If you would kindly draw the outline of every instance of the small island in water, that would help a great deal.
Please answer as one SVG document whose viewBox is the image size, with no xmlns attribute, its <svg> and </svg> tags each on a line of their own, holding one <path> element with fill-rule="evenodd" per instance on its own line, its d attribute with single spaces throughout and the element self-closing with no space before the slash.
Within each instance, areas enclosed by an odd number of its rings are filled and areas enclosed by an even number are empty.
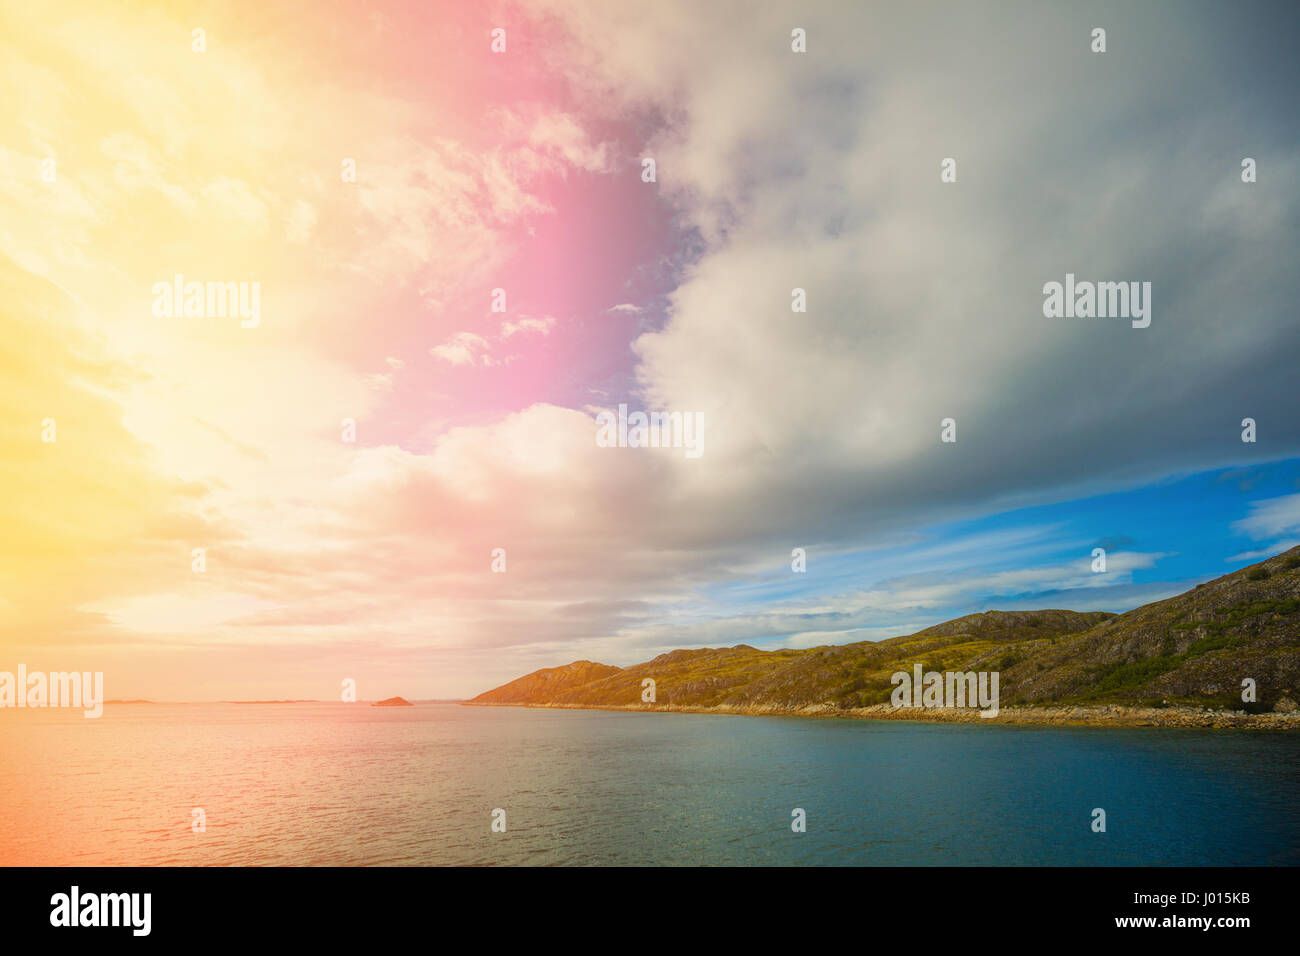
<svg viewBox="0 0 1300 956">
<path fill-rule="evenodd" d="M 412 703 L 399 696 L 398 696 L 375 702 L 370 705 L 376 707 L 401 706 L 413 706 Z"/>
</svg>

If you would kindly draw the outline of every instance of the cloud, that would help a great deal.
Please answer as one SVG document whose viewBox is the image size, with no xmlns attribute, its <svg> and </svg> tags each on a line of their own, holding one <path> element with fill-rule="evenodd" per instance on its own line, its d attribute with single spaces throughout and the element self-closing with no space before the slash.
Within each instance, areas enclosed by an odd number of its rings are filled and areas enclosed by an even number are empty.
<svg viewBox="0 0 1300 956">
<path fill-rule="evenodd" d="M 175 635 L 195 631 L 206 631 L 219 624 L 266 610 L 274 605 L 246 595 L 226 593 L 199 595 L 161 594 L 132 597 L 112 607 L 102 606 L 89 609 L 102 613 L 114 625 L 139 632 Z"/>
<path fill-rule="evenodd" d="M 568 164 L 591 173 L 608 172 L 612 166 L 612 152 L 608 144 L 593 145 L 573 115 L 562 113 L 545 114 L 538 118 L 529 135 L 529 144 L 541 150 L 558 154 Z"/>
<path fill-rule="evenodd" d="M 541 317 L 521 316 L 519 320 L 514 322 L 510 321 L 504 322 L 501 327 L 501 335 L 502 339 L 509 338 L 518 333 L 538 333 L 544 336 L 549 334 L 550 330 L 556 325 L 556 319 L 550 315 Z"/>
<path fill-rule="evenodd" d="M 1247 517 L 1233 523 L 1233 530 L 1255 539 L 1273 538 L 1300 529 L 1300 494 L 1294 494 L 1251 502 L 1249 506 L 1250 513 Z"/>
<path fill-rule="evenodd" d="M 310 238 L 317 219 L 316 210 L 311 204 L 303 200 L 295 200 L 286 219 L 285 234 L 289 241 L 298 243 L 305 242 Z"/>
<path fill-rule="evenodd" d="M 1229 564 L 1261 560 L 1300 545 L 1300 493 L 1249 502 L 1249 516 L 1232 523 L 1233 532 L 1245 535 L 1257 541 L 1268 541 L 1264 547 L 1250 550 L 1224 558 Z"/>
<path fill-rule="evenodd" d="M 458 332 L 448 342 L 430 349 L 430 354 L 439 359 L 455 365 L 463 365 L 488 364 L 492 358 L 486 354 L 489 347 L 488 342 L 482 337 L 470 332 Z"/>
<path fill-rule="evenodd" d="M 1048 12 L 1031 24 L 1009 8 L 990 15 L 946 6 L 882 16 L 866 7 L 814 4 L 806 12 L 810 52 L 794 55 L 775 38 L 789 35 L 781 11 L 667 4 L 615 14 L 586 5 L 555 5 L 581 44 L 578 77 L 611 110 L 653 102 L 671 121 L 653 130 L 645 147 L 659 161 L 659 189 L 708 241 L 669 299 L 668 322 L 635 341 L 636 380 L 648 406 L 700 410 L 711 423 L 709 459 L 681 487 L 701 513 L 718 487 L 743 504 L 743 515 L 781 513 L 805 536 L 821 540 L 869 540 L 891 528 L 977 513 L 995 504 L 1047 502 L 1132 485 L 1184 469 L 1231 464 L 1243 451 L 1224 437 L 1234 433 L 1222 396 L 1233 395 L 1234 408 L 1286 407 L 1292 388 L 1288 366 L 1300 358 L 1290 308 L 1300 289 L 1294 268 L 1295 191 L 1271 190 L 1267 195 L 1239 182 L 1238 158 L 1223 157 L 1218 69 L 1232 70 L 1250 37 L 1224 38 L 1217 17 L 1185 23 L 1176 54 L 1164 41 L 1166 26 L 1153 9 L 1129 15 L 1122 21 L 1132 54 L 1109 58 L 1104 76 L 1066 11 Z M 1154 324 L 1144 331 L 1098 320 L 1044 320 L 1041 287 L 1065 274 L 1153 281 Z M 1251 89 L 1257 122 L 1286 129 L 1282 102 L 1268 92 L 1267 71 Z M 1277 421 L 1268 452 L 1277 458 L 1300 452 L 1300 421 Z M 1188 49 L 1210 66 L 1189 82 L 1177 65 Z M 939 420 L 953 416 L 960 427 L 956 445 L 938 443 Z M 939 183 L 939 160 L 956 155 L 958 183 Z M 1300 172 L 1293 149 L 1273 159 L 1284 177 Z M 1234 321 L 1242 289 L 1253 290 L 1249 320 Z M 807 291 L 808 313 L 790 313 L 791 288 Z M 742 508 L 704 520 L 737 528 Z M 1190 161 L 1172 168 L 1154 159 L 1176 149 Z M 1148 102 L 1163 104 L 1161 125 L 1149 123 Z M 934 32 L 923 25 L 941 14 L 947 28 Z"/>
<path fill-rule="evenodd" d="M 128 628 L 162 655 L 167 636 L 145 626 L 179 609 L 195 540 L 210 544 L 226 603 L 185 638 L 238 676 L 254 658 L 319 681 L 359 659 L 449 695 L 582 655 L 626 664 L 675 646 L 760 640 L 804 645 L 908 630 L 992 601 L 1123 607 L 1174 585 L 1143 580 L 1161 553 L 1112 551 L 1107 575 L 1092 575 L 1082 556 L 1112 523 L 1080 533 L 1077 553 L 1061 528 L 986 534 L 928 530 L 965 519 L 1127 487 L 1181 471 L 1300 453 L 1300 422 L 1290 415 L 1300 340 L 1294 334 L 1297 145 L 1284 29 L 1239 18 L 1157 4 L 1112 13 L 1112 51 L 1098 59 L 1070 10 L 809 4 L 799 9 L 810 52 L 791 54 L 787 13 L 746 3 L 598 4 L 551 1 L 523 5 L 545 59 L 503 58 L 485 88 L 433 82 L 477 67 L 454 43 L 437 62 L 398 10 L 382 44 L 367 30 L 344 36 L 347 57 L 305 56 L 329 29 L 311 22 L 281 58 L 235 41 L 197 68 L 182 42 L 147 75 L 130 67 L 178 27 L 162 9 L 73 19 L 14 13 L 19 28 L 70 64 L 56 77 L 23 54 L 10 57 L 26 95 L 1 119 L 0 190 L 16 211 L 0 251 L 67 293 L 50 325 L 40 296 L 7 297 L 8 407 L 59 417 L 61 457 L 36 458 L 31 422 L 17 424 L 5 500 L 28 563 L 6 562 L 6 627 L 44 641 L 101 640 Z M 597 447 L 592 409 L 563 407 L 552 386 L 579 373 L 604 404 L 703 413 L 710 440 L 698 461 L 664 450 Z M 175 273 L 264 280 L 266 318 L 255 333 L 151 318 L 141 289 Z M 1041 286 L 1066 274 L 1153 282 L 1153 325 L 1043 319 Z M 647 291 L 638 272 L 570 312 L 603 265 L 597 246 L 622 249 L 671 287 Z M 1294 533 L 1293 505 L 1255 508 L 1236 530 L 1257 540 Z M 768 574 L 798 545 L 835 571 L 798 587 Z M 491 332 L 481 326 L 484 295 L 508 276 L 519 313 Z M 656 322 L 626 352 L 602 314 L 637 315 L 652 300 Z M 49 190 L 34 185 L 34 160 L 48 149 L 70 158 Z M 1259 448 L 1236 440 L 1244 414 L 1262 422 Z M 395 375 L 415 359 L 427 348 L 438 375 Z M 1239 182 L 1240 156 L 1260 158 L 1260 182 Z M 641 183 L 636 158 L 655 156 L 659 181 Z M 939 161 L 957 159 L 958 182 L 939 183 Z M 358 443 L 338 440 L 342 418 L 358 422 Z M 956 444 L 938 441 L 944 417 L 958 421 Z M 490 572 L 494 547 L 506 548 L 509 571 Z M 790 311 L 793 288 L 807 291 L 808 311 Z M 463 368 L 485 387 L 453 390 Z M 357 161 L 355 183 L 338 175 L 345 157 Z"/>
</svg>

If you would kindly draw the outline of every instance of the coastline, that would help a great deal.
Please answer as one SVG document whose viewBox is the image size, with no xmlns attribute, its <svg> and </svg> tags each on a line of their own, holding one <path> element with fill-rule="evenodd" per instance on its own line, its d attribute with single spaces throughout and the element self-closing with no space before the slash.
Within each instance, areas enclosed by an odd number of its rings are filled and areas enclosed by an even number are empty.
<svg viewBox="0 0 1300 956">
<path fill-rule="evenodd" d="M 1300 731 L 1300 712 L 1248 714 L 1241 712 L 1208 710 L 1184 707 L 1144 708 L 1119 705 L 1054 705 L 1038 707 L 1003 707 L 997 717 L 983 719 L 975 709 L 897 708 L 884 704 L 863 708 L 840 709 L 824 704 L 795 708 L 761 705 L 703 707 L 671 705 L 605 705 L 538 703 L 508 703 L 461 701 L 462 706 L 505 707 L 726 715 L 735 716 L 776 716 L 833 719 L 894 720 L 934 723 L 958 723 L 990 725 L 1183 728 L 1267 731 Z"/>
</svg>

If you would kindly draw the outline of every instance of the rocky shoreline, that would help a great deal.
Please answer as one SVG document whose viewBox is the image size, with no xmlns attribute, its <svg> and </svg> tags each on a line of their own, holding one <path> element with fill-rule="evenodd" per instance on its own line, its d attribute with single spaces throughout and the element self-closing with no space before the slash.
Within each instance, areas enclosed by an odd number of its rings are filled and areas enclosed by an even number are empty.
<svg viewBox="0 0 1300 956">
<path fill-rule="evenodd" d="M 1284 731 L 1300 729 L 1300 712 L 1249 714 L 1243 711 L 1212 710 L 1173 706 L 1160 708 L 1132 707 L 1120 705 L 1057 705 L 1034 707 L 1003 707 L 996 718 L 983 718 L 976 709 L 898 708 L 885 704 L 862 708 L 843 709 L 823 704 L 797 708 L 784 708 L 773 705 L 700 707 L 670 705 L 593 705 L 537 703 L 496 703 L 461 701 L 465 706 L 512 706 L 536 708 L 709 714 L 748 716 L 779 716 L 877 720 L 903 720 L 944 723 L 1080 726 L 1205 728 Z"/>
</svg>

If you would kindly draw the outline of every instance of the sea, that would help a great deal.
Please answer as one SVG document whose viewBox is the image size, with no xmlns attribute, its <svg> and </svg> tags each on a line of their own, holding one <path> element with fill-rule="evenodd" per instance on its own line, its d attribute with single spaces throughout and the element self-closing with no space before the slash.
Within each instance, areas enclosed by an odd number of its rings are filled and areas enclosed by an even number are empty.
<svg viewBox="0 0 1300 956">
<path fill-rule="evenodd" d="M 1300 865 L 1300 734 L 1145 728 L 1068 728 L 464 706 L 451 702 L 420 702 L 411 707 L 370 707 L 363 703 L 106 704 L 100 719 L 86 719 L 77 710 L 29 709 L 0 711 L 0 865 L 232 865 L 779 866 Z"/>
</svg>

